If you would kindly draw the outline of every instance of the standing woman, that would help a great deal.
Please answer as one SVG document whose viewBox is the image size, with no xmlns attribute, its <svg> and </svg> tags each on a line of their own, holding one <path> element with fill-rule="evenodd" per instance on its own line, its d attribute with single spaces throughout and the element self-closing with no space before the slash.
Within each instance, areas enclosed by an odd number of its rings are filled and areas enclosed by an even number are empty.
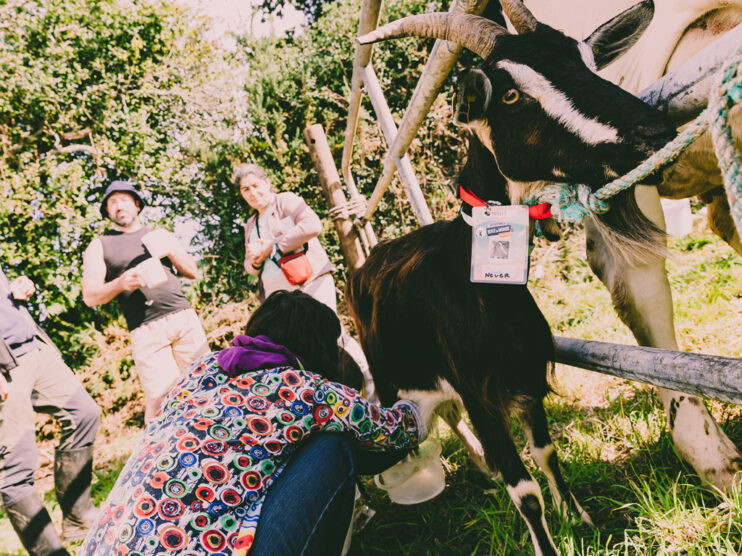
<svg viewBox="0 0 742 556">
<path fill-rule="evenodd" d="M 320 219 L 301 197 L 291 192 L 275 193 L 264 169 L 256 164 L 247 164 L 236 168 L 234 181 L 242 196 L 255 213 L 250 217 L 245 226 L 245 237 L 246 253 L 244 267 L 249 274 L 259 276 L 259 295 L 261 302 L 274 291 L 300 289 L 326 305 L 336 312 L 336 295 L 332 273 L 335 269 L 318 239 L 322 226 Z M 311 276 L 303 283 L 294 285 L 290 283 L 276 262 L 282 256 L 302 251 L 306 254 L 311 270 Z"/>
<path fill-rule="evenodd" d="M 274 291 L 300 289 L 337 312 L 336 292 L 332 273 L 335 269 L 317 238 L 323 227 L 320 219 L 301 197 L 291 192 L 275 193 L 265 169 L 256 164 L 243 164 L 235 170 L 233 181 L 243 198 L 255 212 L 245 224 L 245 254 L 244 268 L 248 274 L 259 276 L 259 298 L 261 302 Z M 364 377 L 366 396 L 373 401 L 377 400 L 367 361 L 358 342 L 343 329 L 339 343 L 358 365 Z M 282 256 L 304 252 L 311 268 L 311 274 L 305 282 L 296 285 L 289 282 L 277 262 Z"/>
</svg>

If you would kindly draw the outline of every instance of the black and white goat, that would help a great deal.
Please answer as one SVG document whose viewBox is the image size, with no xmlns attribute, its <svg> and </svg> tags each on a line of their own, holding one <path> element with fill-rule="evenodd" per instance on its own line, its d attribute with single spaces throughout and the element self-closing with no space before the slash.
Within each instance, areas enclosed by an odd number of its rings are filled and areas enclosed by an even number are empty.
<svg viewBox="0 0 742 556">
<path fill-rule="evenodd" d="M 548 390 L 547 375 L 555 354 L 548 324 L 525 286 L 480 284 L 469 281 L 472 230 L 461 216 L 449 222 L 438 222 L 376 246 L 361 269 L 349 277 L 346 292 L 382 403 L 390 403 L 400 396 L 418 401 L 429 419 L 436 407 L 447 402 L 467 410 L 479 440 L 451 412 L 445 415 L 481 467 L 492 476 L 500 474 L 513 501 L 526 522 L 538 555 L 557 553 L 546 524 L 541 490 L 519 457 L 510 429 L 510 415 L 516 413 L 525 428 L 532 455 L 545 472 L 558 510 L 572 507 L 586 523 L 591 520 L 567 490 L 549 435 L 542 401 Z M 365 43 L 412 34 L 456 41 L 482 56 L 481 78 L 487 92 L 477 108 L 483 117 L 468 122 L 481 148 L 494 155 L 507 180 L 499 173 L 477 180 L 476 154 L 471 152 L 462 177 L 462 187 L 483 200 L 523 199 L 532 183 L 555 178 L 585 183 L 601 183 L 607 176 L 623 173 L 674 136 L 674 130 L 663 116 L 594 73 L 596 60 L 606 64 L 640 35 L 651 15 L 651 4 L 645 2 L 599 27 L 585 46 L 542 24 L 529 34 L 513 35 L 485 18 L 458 14 L 424 14 L 391 23 L 358 40 Z M 509 166 L 508 157 L 512 149 L 524 149 L 531 164 L 521 168 Z M 525 17 L 517 0 L 502 3 L 510 18 Z"/>
<path fill-rule="evenodd" d="M 546 474 L 556 506 L 562 511 L 568 503 L 588 524 L 591 520 L 572 497 L 560 471 L 557 457 L 550 439 L 542 400 L 549 390 L 547 376 L 554 359 L 554 347 L 549 327 L 526 286 L 472 284 L 469 280 L 472 230 L 461 217 L 449 222 L 439 222 L 420 228 L 398 239 L 379 243 L 360 270 L 349 277 L 345 297 L 353 313 L 381 402 L 390 403 L 399 397 L 415 400 L 421 407 L 425 419 L 430 420 L 434 410 L 447 401 L 443 415 L 469 450 L 476 464 L 489 476 L 501 475 L 513 500 L 528 525 L 538 554 L 556 554 L 544 517 L 543 501 L 540 489 L 521 460 L 510 432 L 510 415 L 515 411 L 527 433 L 531 454 Z M 489 199 L 505 199 L 493 191 L 499 184 L 504 195 L 504 181 L 484 188 L 471 187 L 474 193 Z M 472 434 L 461 419 L 460 408 L 466 409 L 482 444 Z"/>
</svg>

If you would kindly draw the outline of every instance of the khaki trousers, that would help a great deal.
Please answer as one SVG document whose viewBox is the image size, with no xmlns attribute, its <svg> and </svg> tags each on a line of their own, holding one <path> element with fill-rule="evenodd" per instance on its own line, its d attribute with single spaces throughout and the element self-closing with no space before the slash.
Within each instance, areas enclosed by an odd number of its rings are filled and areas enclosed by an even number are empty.
<svg viewBox="0 0 742 556">
<path fill-rule="evenodd" d="M 182 372 L 186 370 L 192 362 L 209 352 L 208 342 L 196 312 L 192 309 L 184 309 L 170 314 L 142 325 L 131 331 L 132 354 L 143 390 L 146 402 L 160 398 L 167 394 Z"/>
</svg>

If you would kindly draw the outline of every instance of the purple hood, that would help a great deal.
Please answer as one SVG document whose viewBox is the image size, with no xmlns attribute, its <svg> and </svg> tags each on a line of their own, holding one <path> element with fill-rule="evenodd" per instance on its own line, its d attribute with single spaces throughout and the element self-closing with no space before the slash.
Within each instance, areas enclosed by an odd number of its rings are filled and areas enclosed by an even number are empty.
<svg viewBox="0 0 742 556">
<path fill-rule="evenodd" d="M 306 369 L 305 362 L 283 345 L 274 344 L 267 336 L 261 335 L 254 337 L 239 335 L 232 340 L 232 347 L 220 351 L 217 356 L 217 360 L 222 372 L 232 377 L 248 372 L 284 366 L 296 367 L 298 365 Z"/>
</svg>

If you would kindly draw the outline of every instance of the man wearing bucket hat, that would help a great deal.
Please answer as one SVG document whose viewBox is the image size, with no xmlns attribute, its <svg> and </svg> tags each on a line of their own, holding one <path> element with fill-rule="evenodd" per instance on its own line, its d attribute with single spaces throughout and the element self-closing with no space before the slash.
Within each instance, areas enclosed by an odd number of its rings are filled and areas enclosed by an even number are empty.
<svg viewBox="0 0 742 556">
<path fill-rule="evenodd" d="M 84 253 L 82 287 L 84 302 L 89 306 L 101 305 L 117 299 L 130 332 L 133 357 L 145 397 L 145 423 L 149 421 L 180 374 L 196 359 L 209 351 L 207 340 L 198 317 L 183 293 L 182 287 L 173 270 L 190 279 L 198 277 L 197 263 L 183 248 L 172 233 L 162 229 L 153 230 L 140 224 L 139 214 L 146 204 L 136 187 L 129 181 L 113 181 L 105 190 L 100 207 L 101 215 L 111 221 L 112 229 L 92 241 Z"/>
<path fill-rule="evenodd" d="M 67 541 L 82 539 L 93 524 L 97 511 L 91 502 L 90 489 L 92 474 L 93 445 L 100 422 L 100 409 L 62 359 L 59 352 L 49 338 L 34 321 L 24 304 L 35 293 L 35 284 L 28 278 L 21 275 L 10 282 L 0 269 L 0 503 L 27 552 L 32 556 L 63 556 L 68 554 L 34 485 L 37 457 L 34 411 L 53 415 L 60 425 L 61 432 L 54 460 L 54 479 L 56 495 L 63 515 L 62 536 Z"/>
</svg>

